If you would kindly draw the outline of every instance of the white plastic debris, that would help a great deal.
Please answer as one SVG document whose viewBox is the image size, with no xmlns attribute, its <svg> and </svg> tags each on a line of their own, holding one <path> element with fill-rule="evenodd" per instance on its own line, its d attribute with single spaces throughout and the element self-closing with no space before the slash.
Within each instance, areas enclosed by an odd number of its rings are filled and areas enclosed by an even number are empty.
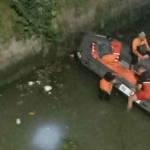
<svg viewBox="0 0 150 150">
<path fill-rule="evenodd" d="M 51 93 L 52 92 L 48 92 L 49 96 Z"/>
<path fill-rule="evenodd" d="M 41 84 L 41 81 L 36 81 L 37 84 Z"/>
<path fill-rule="evenodd" d="M 18 126 L 21 122 L 21 120 L 20 119 L 16 119 L 16 124 L 18 124 Z"/>
<path fill-rule="evenodd" d="M 71 54 L 70 57 L 73 58 L 74 56 L 74 54 Z"/>
<path fill-rule="evenodd" d="M 56 100 L 58 100 L 58 98 L 56 97 L 53 98 Z"/>
<path fill-rule="evenodd" d="M 17 102 L 18 107 L 19 106 L 23 104 L 23 101 L 18 101 L 20 102 Z"/>
<path fill-rule="evenodd" d="M 28 84 L 30 86 L 34 85 L 35 83 L 33 81 L 29 81 Z"/>
<path fill-rule="evenodd" d="M 49 91 L 52 90 L 52 87 L 48 85 L 46 86 L 44 86 L 45 91 Z"/>
</svg>

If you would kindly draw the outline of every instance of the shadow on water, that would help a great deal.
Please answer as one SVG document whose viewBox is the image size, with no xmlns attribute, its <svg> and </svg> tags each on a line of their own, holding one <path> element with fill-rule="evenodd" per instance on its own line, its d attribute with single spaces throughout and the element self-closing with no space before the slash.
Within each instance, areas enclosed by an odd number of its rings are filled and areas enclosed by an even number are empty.
<svg viewBox="0 0 150 150">
<path fill-rule="evenodd" d="M 141 111 L 138 107 L 134 107 L 130 113 L 126 112 L 127 99 L 115 91 L 111 98 L 110 102 L 103 102 L 98 99 L 98 94 L 99 78 L 92 76 L 86 71 L 81 70 L 77 63 L 71 58 L 67 58 L 65 61 L 61 63 L 63 69 L 59 72 L 52 73 L 44 76 L 48 78 L 48 82 L 40 78 L 44 82 L 40 85 L 36 84 L 32 86 L 28 86 L 28 81 L 35 81 L 38 79 L 32 74 L 25 79 L 16 82 L 8 86 L 3 87 L 0 92 L 0 108 L 1 112 L 0 123 L 0 149 L 7 150 L 148 150 L 150 146 L 149 138 L 150 132 L 149 123 L 150 125 L 150 117 L 145 112 Z M 140 26 L 136 25 L 137 28 L 132 27 L 127 29 L 117 31 L 117 33 L 123 35 L 122 40 L 130 43 L 140 30 L 144 30 L 147 34 L 148 41 L 150 42 L 150 35 L 149 30 L 150 20 L 144 23 L 147 23 Z M 46 93 L 43 88 L 45 84 L 51 85 L 52 89 L 51 94 Z M 16 119 L 21 119 L 21 124 L 17 125 L 16 123 Z"/>
</svg>

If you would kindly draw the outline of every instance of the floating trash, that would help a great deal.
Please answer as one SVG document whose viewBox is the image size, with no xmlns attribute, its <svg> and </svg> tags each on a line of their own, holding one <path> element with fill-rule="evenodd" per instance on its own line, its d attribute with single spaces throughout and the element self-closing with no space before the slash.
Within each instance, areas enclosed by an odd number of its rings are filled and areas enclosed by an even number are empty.
<svg viewBox="0 0 150 150">
<path fill-rule="evenodd" d="M 58 98 L 56 97 L 53 98 L 56 100 L 58 100 Z"/>
<path fill-rule="evenodd" d="M 74 54 L 71 54 L 70 57 L 73 58 L 74 58 Z"/>
<path fill-rule="evenodd" d="M 44 86 L 45 91 L 49 91 L 52 90 L 52 87 L 47 85 L 48 86 Z"/>
<path fill-rule="evenodd" d="M 51 93 L 52 92 L 48 92 L 49 96 Z"/>
<path fill-rule="evenodd" d="M 34 116 L 35 115 L 35 111 L 33 112 L 29 112 L 29 115 Z"/>
<path fill-rule="evenodd" d="M 41 84 L 41 81 L 36 81 L 37 84 Z"/>
<path fill-rule="evenodd" d="M 31 81 L 27 83 L 29 84 L 27 85 L 31 86 L 35 84 L 35 83 Z"/>
<path fill-rule="evenodd" d="M 65 150 L 76 150 L 77 149 L 77 145 L 73 142 L 69 140 L 64 140 L 63 147 L 62 149 Z"/>
<path fill-rule="evenodd" d="M 25 95 L 23 94 L 21 95 L 19 96 L 22 97 Z"/>
<path fill-rule="evenodd" d="M 21 120 L 20 119 L 16 119 L 16 123 L 17 125 L 21 124 Z"/>
<path fill-rule="evenodd" d="M 18 107 L 19 106 L 23 104 L 23 101 L 18 101 L 20 102 L 17 102 Z"/>
</svg>

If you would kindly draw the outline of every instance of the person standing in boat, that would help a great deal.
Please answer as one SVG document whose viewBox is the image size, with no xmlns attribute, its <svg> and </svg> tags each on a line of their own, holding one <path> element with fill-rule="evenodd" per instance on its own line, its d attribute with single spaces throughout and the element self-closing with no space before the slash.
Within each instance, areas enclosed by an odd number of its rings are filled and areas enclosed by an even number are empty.
<svg viewBox="0 0 150 150">
<path fill-rule="evenodd" d="M 139 67 L 138 65 L 138 72 L 140 75 L 138 79 L 138 83 L 137 87 L 136 91 L 137 89 L 136 93 L 128 98 L 128 103 L 127 108 L 129 111 L 132 107 L 132 105 L 134 101 L 143 100 L 150 100 L 150 72 L 146 71 L 147 70 L 143 67 L 145 66 L 140 65 Z"/>
<path fill-rule="evenodd" d="M 99 96 L 100 100 L 109 100 L 110 99 L 111 91 L 112 93 L 113 84 L 116 83 L 116 74 L 115 73 L 107 72 L 104 76 L 100 81 L 100 91 Z"/>
<path fill-rule="evenodd" d="M 150 48 L 147 41 L 146 36 L 147 35 L 143 32 L 142 32 L 138 34 L 140 35 L 139 36 L 133 40 L 132 45 L 132 53 L 133 51 L 132 56 L 132 67 L 142 59 L 145 59 L 150 57 Z"/>
</svg>

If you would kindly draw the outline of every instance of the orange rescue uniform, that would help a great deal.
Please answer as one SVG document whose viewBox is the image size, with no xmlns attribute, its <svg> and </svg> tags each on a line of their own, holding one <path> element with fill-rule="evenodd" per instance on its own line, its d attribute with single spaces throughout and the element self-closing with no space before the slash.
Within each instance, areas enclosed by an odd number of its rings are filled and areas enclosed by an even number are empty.
<svg viewBox="0 0 150 150">
<path fill-rule="evenodd" d="M 110 92 L 112 89 L 112 83 L 107 81 L 103 78 L 100 80 L 100 86 L 101 90 L 102 90 L 108 93 L 109 95 L 110 93 Z"/>
</svg>

